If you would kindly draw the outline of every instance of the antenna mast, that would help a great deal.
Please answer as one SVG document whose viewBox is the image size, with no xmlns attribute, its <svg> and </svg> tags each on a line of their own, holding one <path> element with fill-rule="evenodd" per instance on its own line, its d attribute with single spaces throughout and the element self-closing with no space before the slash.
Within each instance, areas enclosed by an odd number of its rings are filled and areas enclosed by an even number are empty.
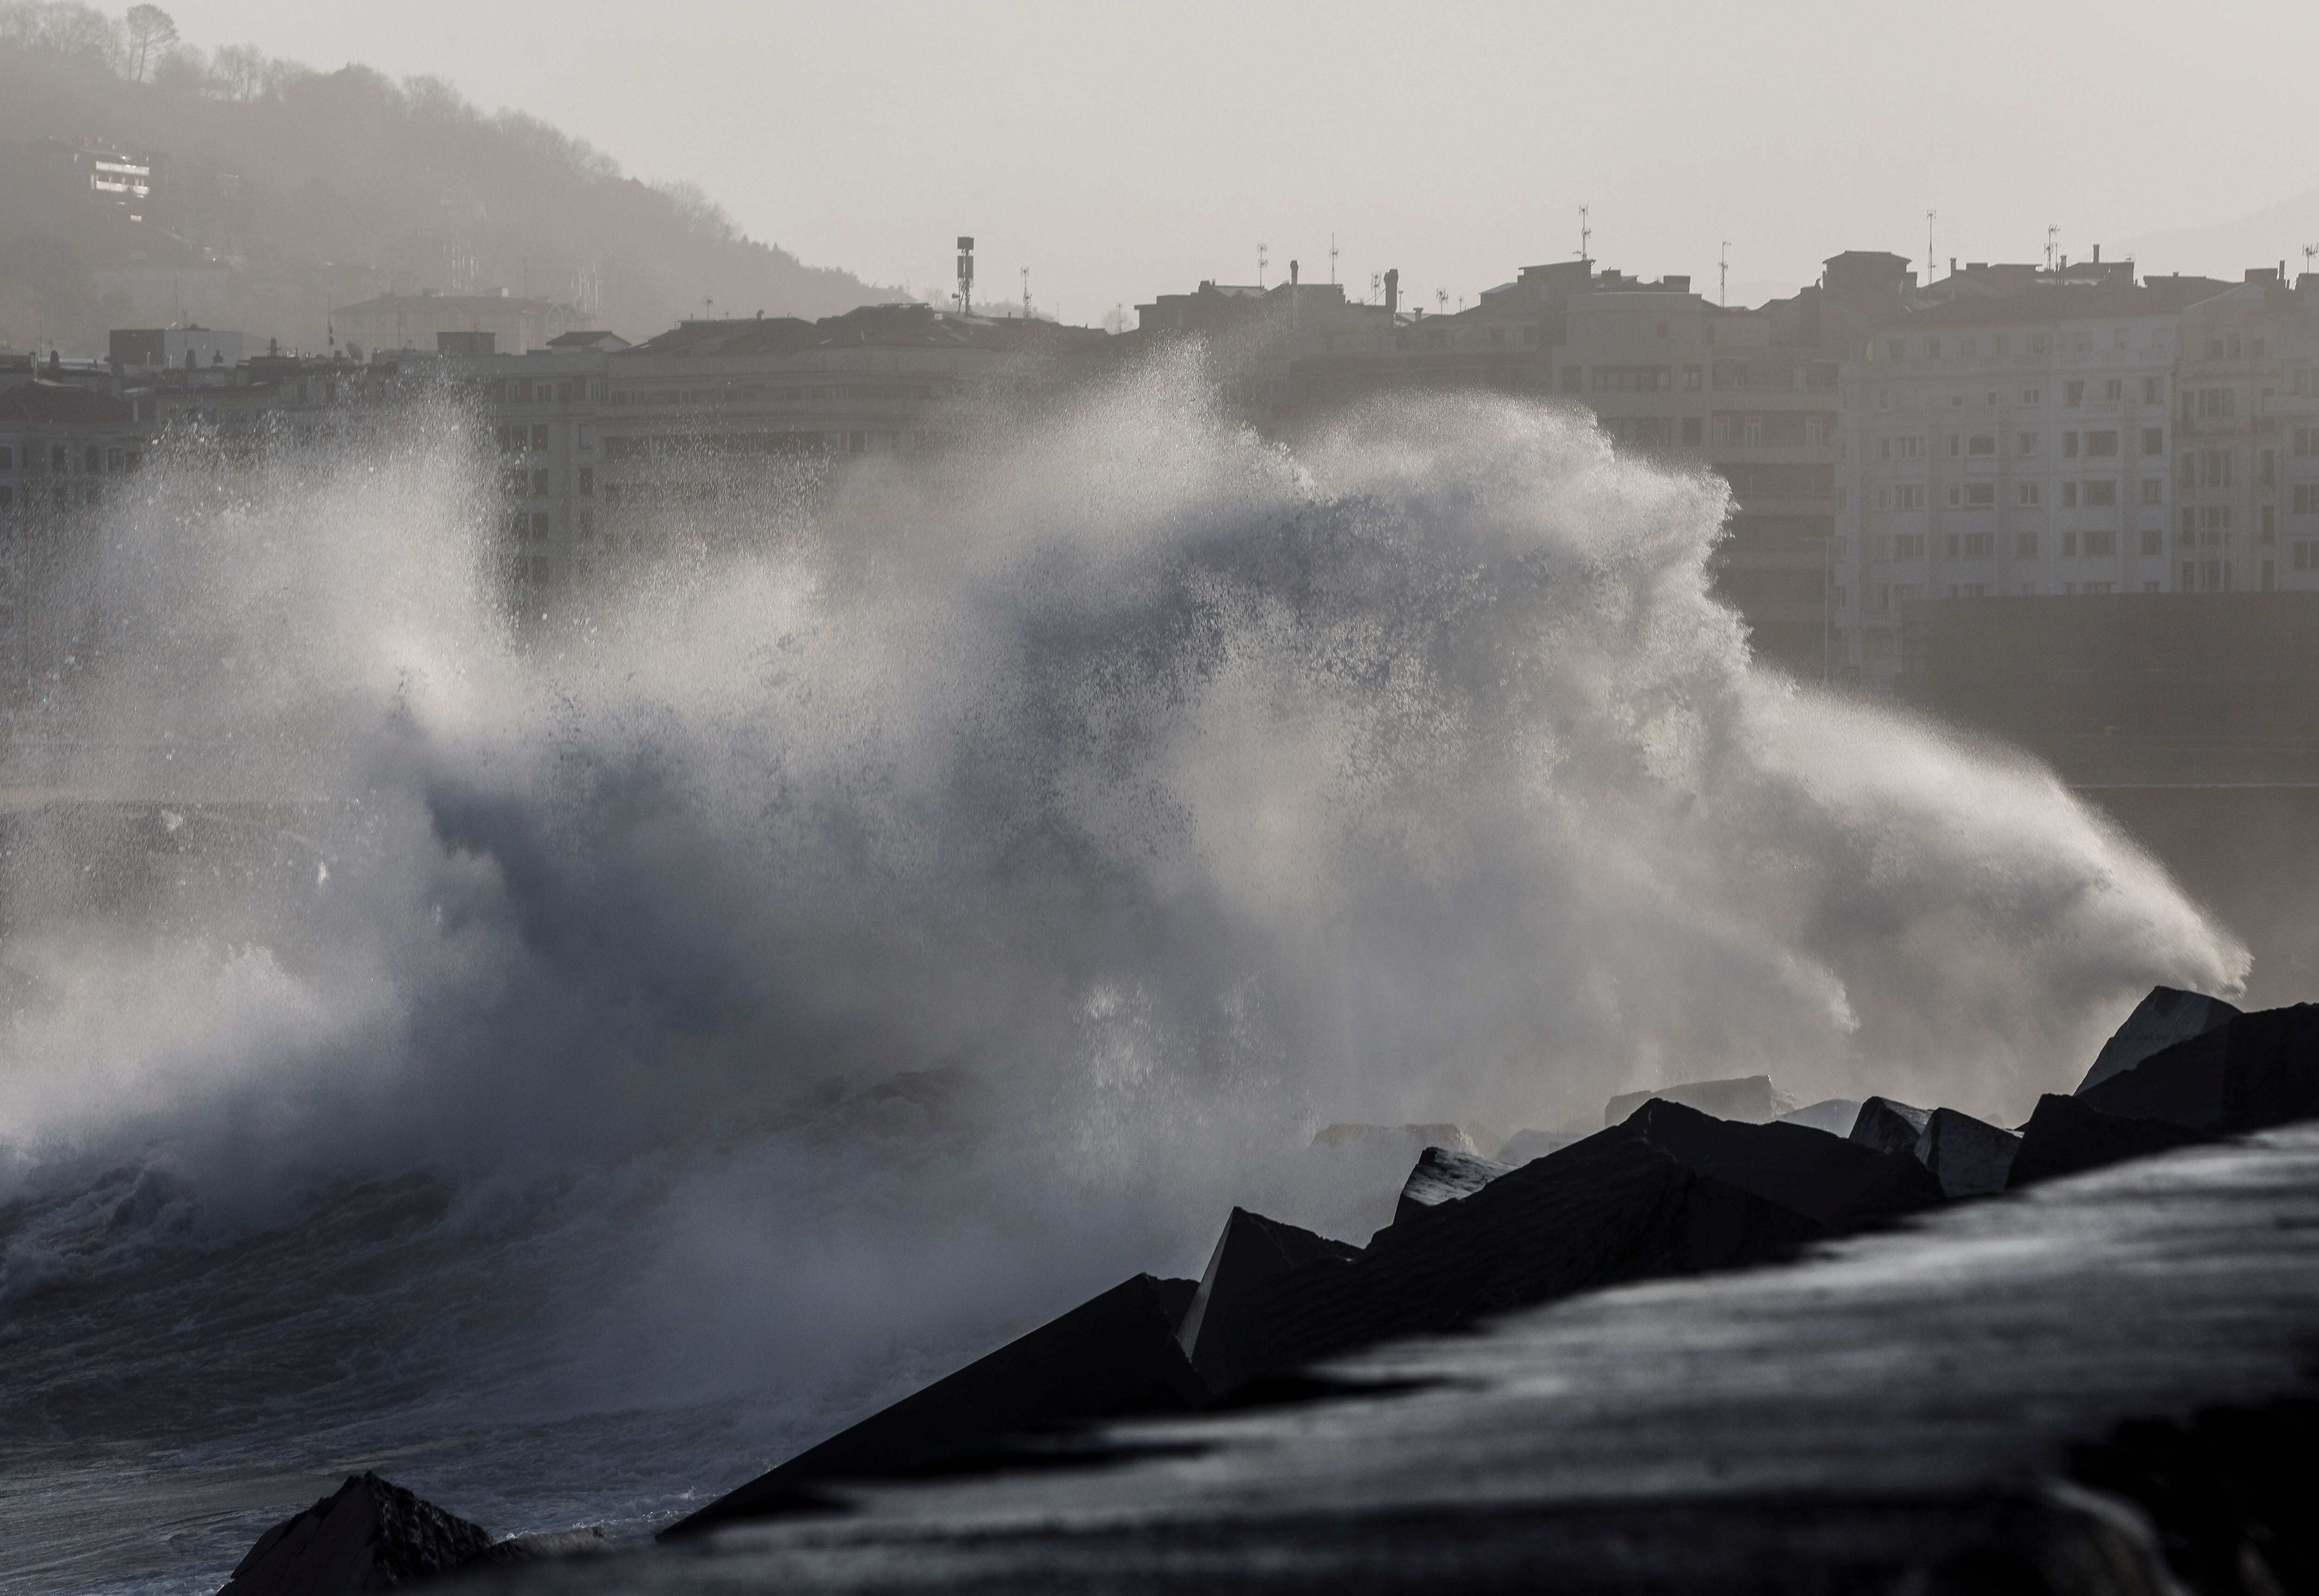
<svg viewBox="0 0 2319 1596">
<path fill-rule="evenodd" d="M 1927 251 L 1926 260 L 1926 282 L 1929 286 L 1935 268 L 1936 259 L 1934 239 L 1934 224 L 1938 214 L 1936 210 L 1929 209 L 1925 212 L 1927 227 Z"/>
<path fill-rule="evenodd" d="M 1032 304 L 1028 284 L 1028 267 L 1021 267 L 1021 275 L 1023 289 L 1023 313 L 1024 320 L 1028 320 L 1032 315 Z"/>
<path fill-rule="evenodd" d="M 1590 207 L 1583 205 L 1579 209 L 1581 222 L 1581 248 L 1578 257 L 1583 261 L 1591 260 L 1591 245 Z"/>
<path fill-rule="evenodd" d="M 1331 275 L 1330 280 L 1331 284 L 1337 284 L 1337 274 L 1339 251 L 1335 235 L 1332 231 L 1330 249 Z"/>
<path fill-rule="evenodd" d="M 1719 260 L 1719 306 L 1728 304 L 1728 254 L 1729 240 L 1721 241 Z"/>
<path fill-rule="evenodd" d="M 2044 252 L 2046 270 L 2050 273 L 2054 269 L 2058 236 L 2058 224 L 2049 224 L 2046 232 L 2046 240 Z"/>
<path fill-rule="evenodd" d="M 975 239 L 970 236 L 960 236 L 957 239 L 957 278 L 961 315 L 970 314 L 970 296 L 974 274 L 973 251 Z"/>
<path fill-rule="evenodd" d="M 1260 289 L 1264 287 L 1268 257 L 1268 249 L 1267 245 L 1260 243 L 1258 247 L 1258 285 Z"/>
</svg>

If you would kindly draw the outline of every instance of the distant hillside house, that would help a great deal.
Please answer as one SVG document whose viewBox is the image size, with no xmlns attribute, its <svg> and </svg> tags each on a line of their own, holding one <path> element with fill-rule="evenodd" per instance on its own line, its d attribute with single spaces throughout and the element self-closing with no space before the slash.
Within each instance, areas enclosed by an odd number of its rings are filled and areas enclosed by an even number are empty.
<svg viewBox="0 0 2319 1596">
<path fill-rule="evenodd" d="M 544 300 L 512 297 L 503 291 L 478 295 L 387 295 L 332 311 L 331 319 L 338 338 L 369 352 L 411 350 L 435 352 L 441 334 L 489 333 L 495 354 L 519 355 L 544 348 L 563 333 L 584 329 L 588 319 L 576 308 Z"/>
</svg>

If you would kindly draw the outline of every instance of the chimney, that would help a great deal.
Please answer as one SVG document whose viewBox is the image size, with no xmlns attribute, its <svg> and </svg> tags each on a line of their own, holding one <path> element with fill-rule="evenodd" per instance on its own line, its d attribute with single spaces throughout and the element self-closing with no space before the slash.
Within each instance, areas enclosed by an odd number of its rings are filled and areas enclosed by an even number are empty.
<svg viewBox="0 0 2319 1596">
<path fill-rule="evenodd" d="M 2092 263 L 2098 265 L 2101 262 L 2100 246 L 2097 243 L 2092 248 Z"/>
<path fill-rule="evenodd" d="M 1299 262 L 1292 257 L 1290 264 L 1290 284 L 1293 288 L 1297 284 L 1299 277 Z"/>
<path fill-rule="evenodd" d="M 1396 312 L 1398 301 L 1399 273 L 1397 268 L 1390 268 L 1384 274 L 1385 303 L 1389 318 Z"/>
</svg>

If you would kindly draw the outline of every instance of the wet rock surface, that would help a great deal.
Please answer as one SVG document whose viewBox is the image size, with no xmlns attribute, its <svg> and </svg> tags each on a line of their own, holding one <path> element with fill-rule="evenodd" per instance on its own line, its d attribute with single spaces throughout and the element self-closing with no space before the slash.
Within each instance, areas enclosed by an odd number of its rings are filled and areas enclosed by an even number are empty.
<svg viewBox="0 0 2319 1596">
<path fill-rule="evenodd" d="M 1896 1229 L 1829 1244 L 1791 1265 L 1606 1291 L 1504 1318 L 1473 1335 L 1401 1344 L 1332 1365 L 1333 1399 L 1111 1431 L 1106 1466 L 861 1492 L 848 1517 L 740 1528 L 690 1555 L 547 1569 L 507 1588 L 527 1591 L 1418 1591 L 2244 1592 L 2307 1589 L 2314 1537 L 2308 1337 L 2319 1320 L 2319 1129 L 2306 1126 L 2139 1160 L 1990 1202 L 1950 1205 Z"/>
</svg>

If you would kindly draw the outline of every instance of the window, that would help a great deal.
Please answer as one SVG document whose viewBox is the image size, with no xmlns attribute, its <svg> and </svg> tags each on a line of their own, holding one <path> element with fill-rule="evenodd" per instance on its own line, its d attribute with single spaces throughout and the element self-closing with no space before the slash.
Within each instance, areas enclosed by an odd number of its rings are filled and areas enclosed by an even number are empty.
<svg viewBox="0 0 2319 1596">
<path fill-rule="evenodd" d="M 592 496 L 594 490 L 594 482 L 592 469 L 584 467 L 580 469 L 577 474 L 577 491 L 583 496 Z"/>
<path fill-rule="evenodd" d="M 2319 514 L 2319 484 L 2298 484 L 2293 488 L 2291 513 L 2298 515 Z"/>
<path fill-rule="evenodd" d="M 2146 405 L 2155 405 L 2163 402 L 2163 378 L 2157 376 L 2146 376 L 2143 379 L 2142 401 Z"/>
<path fill-rule="evenodd" d="M 1584 392 L 1584 368 L 1574 365 L 1562 369 L 1563 390 L 1567 393 L 1575 394 Z"/>
<path fill-rule="evenodd" d="M 1922 559 L 1925 555 L 1925 534 L 1899 534 L 1892 538 L 1894 560 Z"/>
<path fill-rule="evenodd" d="M 2080 433 L 2073 431 L 2064 431 L 2062 436 L 2062 455 L 2066 458 L 2076 458 L 2080 453 Z"/>
<path fill-rule="evenodd" d="M 12 452 L 9 446 L 0 445 L 0 471 L 11 470 Z"/>
<path fill-rule="evenodd" d="M 1940 339 L 1936 337 L 1927 337 L 1925 341 L 1925 354 L 1927 358 L 1938 358 L 1941 352 Z"/>
<path fill-rule="evenodd" d="M 2084 434 L 2086 453 L 2089 457 L 2116 457 L 2119 451 L 2119 434 L 2115 430 L 2095 430 Z"/>
<path fill-rule="evenodd" d="M 122 447 L 109 447 L 106 452 L 106 470 L 117 472 L 125 469 L 126 453 Z"/>
<path fill-rule="evenodd" d="M 2105 381 L 2104 399 L 2107 401 L 2122 401 L 2124 393 L 2124 379 L 2111 378 Z M 2124 349 L 2125 335 L 2122 329 L 2118 335 L 2118 347 Z"/>
<path fill-rule="evenodd" d="M 2080 484 L 2074 481 L 2062 483 L 2062 508 L 2069 509 L 2076 508 L 2079 502 Z"/>
<path fill-rule="evenodd" d="M 530 446 L 532 449 L 545 451 L 548 446 L 548 428 L 545 423 L 532 427 L 530 437 Z"/>
<path fill-rule="evenodd" d="M 2034 456 L 2039 453 L 2039 434 L 2032 429 L 2017 433 L 2017 454 L 2023 456 Z"/>
<path fill-rule="evenodd" d="M 1903 341 L 1895 339 L 1889 341 L 1886 347 L 1886 355 L 1888 359 L 1897 361 L 1903 359 L 1905 354 Z"/>
<path fill-rule="evenodd" d="M 1701 391 L 1703 384 L 1703 368 L 1697 365 L 1687 365 L 1683 367 L 1683 389 L 1690 392 Z"/>
<path fill-rule="evenodd" d="M 1878 441 L 1878 459 L 1882 460 L 1890 460 L 1892 456 L 1892 439 L 1881 437 Z"/>
<path fill-rule="evenodd" d="M 1951 458 L 1959 458 L 1963 455 L 1964 440 L 1962 435 L 1951 434 L 1946 436 L 1947 455 Z"/>
<path fill-rule="evenodd" d="M 85 454 L 85 470 L 95 474 L 102 470 L 102 451 L 99 446 L 87 446 Z"/>
<path fill-rule="evenodd" d="M 2265 505 L 2260 508 L 2257 532 L 2258 545 L 2267 546 L 2276 545 L 2276 506 Z"/>
<path fill-rule="evenodd" d="M 2276 484 L 2276 456 L 2274 449 L 2265 449 L 2259 452 L 2256 480 L 2258 487 L 2270 487 Z"/>
<path fill-rule="evenodd" d="M 551 534 L 551 516 L 546 512 L 537 512 L 531 517 L 531 531 L 535 539 L 547 539 Z"/>
<path fill-rule="evenodd" d="M 2061 554 L 2064 557 L 2075 557 L 2078 553 L 2078 535 L 2074 532 L 2064 532 L 2062 536 Z"/>
<path fill-rule="evenodd" d="M 2015 557 L 2020 559 L 2033 559 L 2038 556 L 2039 536 L 2034 532 L 2017 533 Z"/>
<path fill-rule="evenodd" d="M 1713 419 L 1713 436 L 1716 446 L 1728 446 L 1731 443 L 1730 416 L 1718 413 Z"/>
<path fill-rule="evenodd" d="M 2064 403 L 2066 408 L 2080 408 L 2083 402 L 2085 385 L 2083 381 L 2071 381 L 2064 383 Z"/>
<path fill-rule="evenodd" d="M 2161 456 L 2165 450 L 2165 436 L 2163 428 L 2143 428 L 2142 435 L 2142 454 L 2146 456 Z"/>
<path fill-rule="evenodd" d="M 2041 485 L 2035 482 L 2017 483 L 2017 503 L 2023 507 L 2035 508 L 2041 503 Z"/>
<path fill-rule="evenodd" d="M 2035 354 L 2044 354 L 2048 352 L 2050 346 L 2050 336 L 2044 333 L 2035 333 L 2030 336 L 2031 352 Z"/>
<path fill-rule="evenodd" d="M 1964 534 L 1963 537 L 1963 558 L 1985 560 L 1994 558 L 1994 534 L 1986 532 Z"/>
<path fill-rule="evenodd" d="M 1925 453 L 1925 439 L 1918 435 L 1897 439 L 1899 457 L 1907 460 L 1923 459 Z"/>
<path fill-rule="evenodd" d="M 2319 543 L 2308 541 L 2298 541 L 2293 546 L 2292 567 L 2297 571 L 2319 569 Z"/>
<path fill-rule="evenodd" d="M 2164 482 L 2158 479 L 2145 479 L 2141 483 L 2141 502 L 2145 506 L 2161 506 L 2164 502 Z"/>
<path fill-rule="evenodd" d="M 2084 553 L 2089 557 L 2112 556 L 2116 551 L 2116 533 L 2109 530 L 2091 530 L 2084 533 Z"/>
<path fill-rule="evenodd" d="M 1668 339 L 1671 335 L 1671 323 L 1662 321 L 1656 324 L 1656 337 L 1660 339 Z"/>
<path fill-rule="evenodd" d="M 1750 415 L 1743 419 L 1743 442 L 1746 446 L 1759 446 L 1763 442 L 1763 422 L 1760 417 Z"/>
<path fill-rule="evenodd" d="M 550 493 L 550 473 L 546 469 L 541 469 L 532 473 L 530 491 L 534 496 L 544 497 Z"/>
<path fill-rule="evenodd" d="M 2141 535 L 2140 552 L 2143 556 L 2155 556 L 2162 554 L 2163 534 L 2159 528 L 2144 528 Z"/>
<path fill-rule="evenodd" d="M 1925 489 L 1921 483 L 1899 484 L 1894 488 L 1895 508 L 1905 510 L 1921 509 L 1925 507 Z"/>
<path fill-rule="evenodd" d="M 2297 428 L 2293 434 L 2293 453 L 2297 456 L 2305 456 L 2319 451 L 2319 428 Z"/>
<path fill-rule="evenodd" d="M 2088 481 L 2081 485 L 2081 502 L 2089 508 L 2105 508 L 2115 507 L 2116 503 L 2116 483 L 2114 480 Z"/>
<path fill-rule="evenodd" d="M 2184 546 L 2195 545 L 2197 538 L 2197 511 L 2193 507 L 2184 506 L 2180 509 L 2179 540 Z"/>
<path fill-rule="evenodd" d="M 2021 391 L 2020 404 L 2026 408 L 2035 408 L 2042 404 L 2042 388 L 2029 387 Z"/>
<path fill-rule="evenodd" d="M 2226 488 L 2232 484 L 2233 452 L 2226 449 L 2205 451 L 2204 485 L 2209 488 Z"/>
<path fill-rule="evenodd" d="M 1992 482 L 1966 484 L 1966 503 L 1969 508 L 1993 508 L 1996 500 L 1996 484 Z"/>
<path fill-rule="evenodd" d="M 1997 452 L 1997 439 L 1995 435 L 1975 435 L 1967 439 L 1967 452 L 1970 456 L 1993 456 Z"/>
<path fill-rule="evenodd" d="M 1701 446 L 1703 423 L 1699 417 L 1683 419 L 1683 441 L 1684 445 L 1696 447 Z"/>
</svg>

